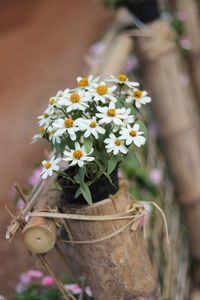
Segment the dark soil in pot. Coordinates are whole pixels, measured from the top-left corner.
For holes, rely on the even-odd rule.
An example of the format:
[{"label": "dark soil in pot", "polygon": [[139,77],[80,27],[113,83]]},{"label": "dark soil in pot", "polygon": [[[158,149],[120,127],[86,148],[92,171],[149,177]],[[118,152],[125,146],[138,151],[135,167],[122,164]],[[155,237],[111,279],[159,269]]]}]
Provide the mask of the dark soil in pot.
[{"label": "dark soil in pot", "polygon": [[[98,202],[107,198],[110,194],[114,194],[118,191],[119,187],[118,172],[118,168],[116,168],[110,175],[112,182],[112,184],[109,180],[105,175],[101,175],[96,181],[89,186],[93,202],[93,203]],[[64,178],[59,176],[58,181],[62,188],[63,192],[63,193],[61,197],[61,205],[66,205],[64,204],[69,203],[87,205],[87,203],[85,199],[82,194],[80,195],[76,198],[75,197],[76,192],[79,187],[79,185],[75,185],[70,181]],[[73,176],[77,174],[78,169],[75,165],[75,167],[71,167],[68,169],[64,171],[71,177],[75,177]],[[87,178],[85,178],[85,182],[87,182]]]}]

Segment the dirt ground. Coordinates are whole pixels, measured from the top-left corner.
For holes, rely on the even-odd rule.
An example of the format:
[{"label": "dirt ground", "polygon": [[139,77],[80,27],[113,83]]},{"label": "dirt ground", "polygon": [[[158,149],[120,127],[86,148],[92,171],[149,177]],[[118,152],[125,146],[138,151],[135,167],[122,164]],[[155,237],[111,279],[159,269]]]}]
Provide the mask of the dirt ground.
[{"label": "dirt ground", "polygon": [[[13,290],[20,273],[30,268],[35,268],[33,259],[28,255],[21,242],[19,236],[10,244],[5,241],[5,231],[10,221],[10,218],[4,208],[5,203],[14,211],[9,195],[11,186],[14,181],[18,182],[25,187],[27,179],[35,163],[43,159],[44,155],[43,151],[46,145],[42,143],[30,145],[30,140],[36,129],[36,116],[40,114],[46,106],[49,97],[55,94],[57,90],[73,86],[76,76],[84,74],[84,56],[89,46],[99,38],[111,20],[113,14],[103,9],[97,1],[89,0],[37,0],[33,1],[21,0],[16,1],[12,0],[6,1],[1,0],[0,5],[0,97],[0,134],[1,138],[0,157],[1,180],[0,185],[0,218],[1,222],[0,231],[1,240],[0,245],[0,294],[5,296]],[[59,267],[59,261],[55,260],[53,264]]]}]

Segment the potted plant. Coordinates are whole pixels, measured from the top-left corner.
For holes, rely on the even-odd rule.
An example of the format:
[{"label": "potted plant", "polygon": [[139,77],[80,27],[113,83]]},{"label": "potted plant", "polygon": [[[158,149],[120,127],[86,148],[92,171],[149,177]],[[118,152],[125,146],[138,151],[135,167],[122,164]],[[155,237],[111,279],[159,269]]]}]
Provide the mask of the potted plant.
[{"label": "potted plant", "polygon": [[[54,172],[58,174],[58,181],[62,187],[63,191],[63,200],[68,202],[77,203],[90,203],[100,201],[117,192],[118,188],[118,168],[121,162],[123,162],[130,151],[134,151],[132,146],[136,147],[140,147],[145,144],[145,136],[146,132],[144,124],[139,118],[139,110],[143,104],[149,103],[151,100],[146,91],[139,90],[139,83],[130,81],[125,74],[121,74],[116,77],[112,76],[105,78],[103,82],[99,77],[95,78],[91,75],[86,78],[77,77],[77,87],[73,89],[68,88],[62,91],[58,91],[56,95],[48,100],[48,106],[42,115],[38,117],[40,127],[37,134],[33,137],[33,141],[43,138],[47,139],[51,143],[53,154],[52,158],[48,161],[42,161],[43,168],[40,176],[44,179],[53,174]],[[69,163],[69,168],[63,169],[60,165],[60,161],[65,161]]]}]

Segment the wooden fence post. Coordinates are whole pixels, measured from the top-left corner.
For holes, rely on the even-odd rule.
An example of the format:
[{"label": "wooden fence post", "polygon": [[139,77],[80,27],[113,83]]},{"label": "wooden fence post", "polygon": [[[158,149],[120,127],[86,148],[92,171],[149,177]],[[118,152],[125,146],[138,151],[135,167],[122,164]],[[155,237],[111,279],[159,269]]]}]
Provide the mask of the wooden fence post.
[{"label": "wooden fence post", "polygon": [[159,20],[145,26],[143,33],[148,35],[135,38],[136,43],[141,62],[141,67],[144,71],[145,80],[148,87],[152,94],[153,99],[152,103],[157,121],[159,130],[163,143],[163,147],[168,159],[169,167],[172,174],[176,189],[178,198],[184,211],[192,253],[196,258],[200,259],[200,183],[200,169],[199,124],[198,113],[195,104],[194,98],[189,85],[187,88],[181,86],[179,81],[181,73],[180,66],[179,57],[173,41],[173,34],[165,20]]}]

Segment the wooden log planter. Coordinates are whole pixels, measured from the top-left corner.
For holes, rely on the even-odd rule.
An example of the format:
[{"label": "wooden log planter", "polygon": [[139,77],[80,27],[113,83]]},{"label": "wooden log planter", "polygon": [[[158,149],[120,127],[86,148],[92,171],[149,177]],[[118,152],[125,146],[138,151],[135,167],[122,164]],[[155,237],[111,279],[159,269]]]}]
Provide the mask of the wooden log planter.
[{"label": "wooden log planter", "polygon": [[[142,205],[130,199],[126,184],[121,181],[119,191],[108,199],[103,200],[92,205],[81,205],[67,204],[62,207],[62,214],[64,219],[66,213],[67,222],[71,237],[71,241],[62,241],[70,244],[74,244],[74,253],[80,254],[73,257],[74,263],[80,264],[87,283],[92,289],[95,300],[103,299],[107,300],[114,299],[118,300],[127,299],[144,300],[159,299],[159,287],[154,272],[144,245],[144,239],[141,231],[138,227],[138,221],[144,211]],[[128,209],[132,204],[136,205],[134,209],[133,216],[129,216],[129,219],[115,218],[117,216],[122,216],[126,215]],[[48,213],[41,213],[48,218]],[[97,216],[97,220],[90,220],[90,218],[95,219]],[[35,212],[33,216],[40,213]],[[50,212],[49,217],[52,217]],[[134,226],[133,230],[130,229]]]}]

